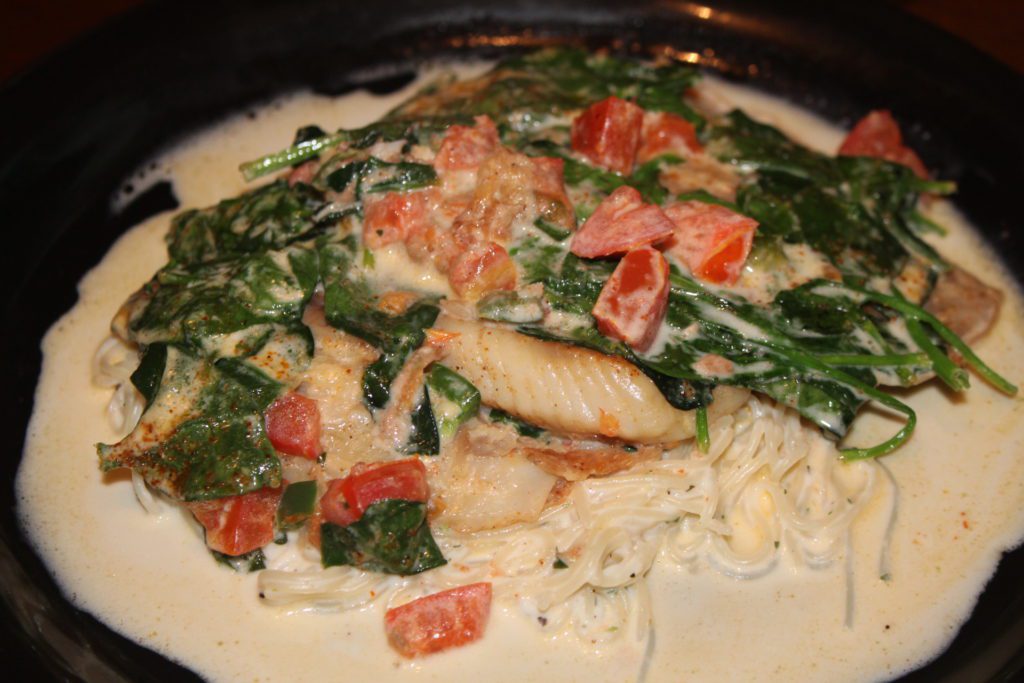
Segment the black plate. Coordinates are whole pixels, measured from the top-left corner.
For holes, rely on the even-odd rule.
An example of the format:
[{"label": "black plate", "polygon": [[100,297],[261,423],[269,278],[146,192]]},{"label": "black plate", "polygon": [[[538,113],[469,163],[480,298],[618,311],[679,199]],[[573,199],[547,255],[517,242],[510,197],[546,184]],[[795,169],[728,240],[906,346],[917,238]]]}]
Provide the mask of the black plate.
[{"label": "black plate", "polygon": [[[146,194],[119,215],[111,215],[109,201],[139,164],[183,133],[279,92],[302,87],[335,94],[368,84],[381,90],[399,86],[417,59],[439,55],[492,54],[565,40],[643,54],[660,46],[698,55],[704,66],[779,94],[845,124],[879,105],[892,109],[928,166],[961,185],[957,200],[1020,279],[1024,276],[1024,237],[1018,208],[1024,181],[1024,128],[1018,122],[1024,87],[1023,78],[962,43],[887,6],[861,2],[849,5],[734,2],[633,1],[623,4],[599,0],[476,2],[394,0],[384,3],[309,2],[148,5],[103,27],[0,90],[0,214],[6,239],[0,289],[4,294],[3,376],[9,377],[2,422],[10,438],[0,501],[0,591],[5,609],[1,649],[9,676],[145,681],[196,678],[191,672],[119,636],[67,602],[21,534],[14,514],[13,483],[40,364],[39,341],[48,326],[76,300],[75,284],[127,227],[153,212],[176,205],[166,185]],[[970,619],[946,653],[905,680],[1009,680],[1024,669],[1024,550],[1006,556]]]}]

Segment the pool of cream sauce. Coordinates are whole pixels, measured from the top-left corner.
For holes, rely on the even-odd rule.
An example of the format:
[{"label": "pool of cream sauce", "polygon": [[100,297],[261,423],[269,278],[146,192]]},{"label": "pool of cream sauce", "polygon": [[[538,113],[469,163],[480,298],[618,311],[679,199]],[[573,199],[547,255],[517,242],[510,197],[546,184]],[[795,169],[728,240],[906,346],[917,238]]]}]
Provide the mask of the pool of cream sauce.
[{"label": "pool of cream sauce", "polygon": [[[404,661],[385,645],[382,604],[349,613],[289,612],[259,604],[255,575],[238,575],[213,563],[193,527],[176,514],[151,516],[141,510],[125,474],[100,475],[93,443],[117,440],[104,415],[111,391],[91,385],[89,368],[95,348],[106,337],[112,313],[167,260],[163,239],[172,214],[160,214],[127,232],[79,285],[79,302],[50,329],[43,341],[44,363],[17,483],[18,513],[28,535],[70,600],[121,633],[214,680],[286,681],[361,680],[453,681],[474,678],[491,681],[867,680],[891,678],[935,656],[946,646],[970,612],[1004,549],[1018,545],[1024,531],[1024,399],[1003,397],[975,377],[968,394],[956,398],[933,384],[907,394],[920,419],[910,444],[883,460],[900,486],[883,486],[853,531],[853,621],[846,625],[847,575],[841,562],[815,571],[786,560],[763,578],[743,581],[658,561],[649,576],[655,635],[645,643],[584,644],[572,637],[549,637],[513,604],[497,604],[483,641],[421,660]],[[183,207],[208,205],[246,189],[237,164],[284,147],[297,127],[314,122],[329,127],[356,127],[376,119],[408,94],[381,97],[360,93],[337,99],[298,93],[228,120],[177,145],[132,182],[138,186],[170,178]],[[941,251],[1009,294],[999,324],[975,349],[1010,380],[1024,383],[1024,304],[1014,284],[952,206],[940,201],[930,211],[951,233],[938,242]],[[844,133],[809,113],[774,98],[712,79],[702,86],[707,96],[734,103],[816,149],[835,151]],[[885,415],[869,413],[859,421],[849,443],[865,443],[895,428]],[[890,580],[880,578],[881,542],[896,495],[899,507],[891,543]],[[423,273],[409,273],[422,284]]]}]

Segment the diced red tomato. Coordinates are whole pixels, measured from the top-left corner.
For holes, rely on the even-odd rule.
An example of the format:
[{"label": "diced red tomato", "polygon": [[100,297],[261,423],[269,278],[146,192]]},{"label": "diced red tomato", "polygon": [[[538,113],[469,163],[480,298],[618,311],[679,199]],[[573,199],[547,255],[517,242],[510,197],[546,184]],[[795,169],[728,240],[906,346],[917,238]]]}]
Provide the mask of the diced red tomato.
[{"label": "diced red tomato", "polygon": [[437,223],[433,220],[417,221],[410,228],[404,241],[407,253],[414,262],[423,263],[428,261],[448,247],[448,239],[450,232],[445,225],[451,223],[468,205],[468,201],[460,201],[464,198],[454,198],[446,197],[443,201],[435,202],[431,200],[431,215],[438,218]]},{"label": "diced red tomato", "polygon": [[403,460],[370,464],[358,463],[351,469],[347,477],[331,481],[320,501],[321,510],[325,521],[341,525],[346,525],[358,520],[369,506],[380,501],[393,499],[426,502],[429,495],[425,466],[416,457]]},{"label": "diced red tomato", "polygon": [[429,193],[424,191],[400,193],[389,192],[378,198],[367,198],[364,204],[363,245],[371,249],[376,249],[394,243],[405,241],[408,236],[414,232],[426,230],[430,224],[429,207]]},{"label": "diced red tomato", "polygon": [[572,206],[565,189],[564,182],[564,162],[561,158],[543,157],[531,158],[534,169],[534,191],[537,198],[541,217],[555,224],[571,229],[575,228],[575,217]]},{"label": "diced red tomato", "polygon": [[458,125],[451,126],[446,132],[434,161],[435,168],[440,172],[475,169],[499,146],[498,132],[494,123],[487,115],[475,117],[475,126],[471,127]]},{"label": "diced red tomato", "polygon": [[734,212],[723,206],[696,201],[667,205],[665,212],[675,225],[675,237],[665,245],[668,251],[685,263],[696,277],[709,282],[720,284],[733,284],[737,281],[750,250],[758,223],[753,219]]},{"label": "diced red tomato", "polygon": [[377,300],[377,308],[391,315],[396,316],[403,314],[406,311],[416,302],[422,298],[421,294],[416,292],[400,290],[396,290],[382,293]]},{"label": "diced red tomato", "polygon": [[580,153],[595,164],[627,176],[632,170],[640,140],[644,112],[642,108],[628,101],[612,96],[590,106],[573,121],[571,132],[572,149]]},{"label": "diced red tomato", "polygon": [[680,155],[702,151],[702,147],[698,141],[695,127],[687,120],[677,115],[669,113],[650,113],[645,113],[640,146],[637,155],[637,162],[643,163],[663,154],[672,153]]},{"label": "diced red tomato", "polygon": [[[538,166],[532,158],[504,147],[499,147],[481,165],[476,174],[476,184],[471,188],[465,210],[454,218],[451,229],[445,237],[446,242],[442,247],[442,252],[448,252],[453,245],[460,248],[452,253],[445,253],[441,264],[437,260],[435,251],[435,261],[444,272],[450,270],[454,257],[474,244],[490,241],[505,244],[512,239],[513,225],[518,218],[522,218],[532,195],[536,196],[537,184],[551,184],[549,177],[538,177]],[[547,173],[556,168],[544,162],[540,167]],[[447,204],[452,194],[445,189],[445,198],[442,204]],[[544,203],[541,197],[537,196],[539,208],[543,211]]]},{"label": "diced red tomato", "polygon": [[473,642],[483,636],[489,618],[492,598],[492,586],[487,581],[463,586],[426,596],[387,611],[385,617],[385,628],[389,644],[404,657],[411,658],[434,653]]},{"label": "diced red tomato", "polygon": [[321,528],[323,521],[323,513],[318,505],[312,514],[306,522],[305,527],[307,535],[307,540],[317,549],[321,549]]},{"label": "diced red tomato", "polygon": [[606,197],[574,236],[570,248],[573,254],[587,258],[594,258],[623,253],[635,248],[660,242],[671,237],[674,232],[673,224],[659,207],[644,203],[639,192],[630,186],[621,186]]},{"label": "diced red tomato", "polygon": [[508,252],[499,244],[491,242],[473,244],[456,258],[448,275],[451,286],[460,297],[474,299],[490,291],[515,289],[517,277],[515,266]]},{"label": "diced red tomato", "polygon": [[857,123],[840,146],[838,154],[850,156],[867,156],[883,159],[904,165],[912,169],[920,178],[928,178],[928,172],[922,161],[914,151],[903,144],[902,134],[897,123],[888,110],[875,110],[870,112]]},{"label": "diced red tomato", "polygon": [[291,170],[287,177],[287,181],[290,187],[300,182],[307,184],[311,183],[316,174],[318,164],[314,161],[308,161]]},{"label": "diced red tomato", "polygon": [[568,201],[564,185],[564,160],[556,157],[535,157],[531,159],[535,172],[535,191],[550,196],[564,198],[567,203]]},{"label": "diced red tomato", "polygon": [[[325,492],[319,501],[322,520],[342,526],[346,526],[356,521],[361,517],[364,510],[358,510],[350,505],[346,499],[342,488],[346,478],[330,480]],[[316,535],[319,536],[319,528]]]},{"label": "diced red tomato", "polygon": [[607,336],[623,341],[638,350],[644,351],[652,344],[666,311],[669,287],[669,264],[661,253],[650,247],[643,247],[629,252],[621,260],[601,292],[592,312],[597,322],[598,329]]},{"label": "diced red tomato", "polygon": [[734,363],[725,357],[712,353],[706,353],[697,360],[692,366],[698,373],[706,377],[726,377],[731,376],[734,372]]},{"label": "diced red tomato", "polygon": [[267,488],[241,495],[187,504],[193,514],[206,530],[206,543],[210,549],[232,556],[242,555],[262,547],[273,541],[276,515],[282,492],[280,488]]},{"label": "diced red tomato", "polygon": [[267,410],[265,420],[268,437],[276,450],[289,455],[299,456],[315,460],[322,451],[320,444],[321,418],[317,404],[315,400],[293,391],[278,398]]}]

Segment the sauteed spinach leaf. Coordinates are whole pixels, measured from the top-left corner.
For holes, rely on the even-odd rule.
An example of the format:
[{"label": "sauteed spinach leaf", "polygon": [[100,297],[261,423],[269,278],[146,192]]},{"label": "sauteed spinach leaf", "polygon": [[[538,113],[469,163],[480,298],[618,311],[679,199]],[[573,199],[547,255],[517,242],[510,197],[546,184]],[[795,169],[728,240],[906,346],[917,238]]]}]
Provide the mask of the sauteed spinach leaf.
[{"label": "sauteed spinach leaf", "polygon": [[169,257],[179,265],[196,264],[273,249],[280,249],[294,242],[307,239],[328,224],[317,213],[326,205],[322,193],[306,184],[299,183],[291,186],[284,180],[276,181],[236,197],[223,200],[216,205],[205,209],[190,209],[175,216],[167,237]]},{"label": "sauteed spinach leaf", "polygon": [[[210,500],[280,485],[280,463],[265,433],[263,412],[276,395],[273,385],[257,387],[222,365],[209,362],[190,352],[174,346],[155,344],[148,348],[137,376],[140,387],[150,400],[138,426],[118,444],[97,446],[104,471],[128,466],[141,474],[149,485],[175,498],[187,501]],[[152,382],[159,372],[159,383]]]},{"label": "sauteed spinach leaf", "polygon": [[380,501],[369,506],[359,520],[345,526],[327,523],[321,526],[321,551],[323,566],[351,565],[374,571],[403,575],[415,574],[447,564],[432,535],[426,520],[426,504],[419,502],[393,499]]},{"label": "sauteed spinach leaf", "polygon": [[715,127],[711,134],[717,156],[747,172],[755,172],[736,194],[739,211],[760,221],[755,240],[808,244],[828,257],[845,274],[863,278],[873,275],[896,276],[911,257],[920,258],[936,269],[945,269],[945,261],[917,235],[922,224],[916,206],[921,192],[948,193],[954,190],[952,184],[923,180],[906,166],[868,157],[830,157],[801,146],[770,126],[754,121],[738,109],[729,114],[725,125]]}]

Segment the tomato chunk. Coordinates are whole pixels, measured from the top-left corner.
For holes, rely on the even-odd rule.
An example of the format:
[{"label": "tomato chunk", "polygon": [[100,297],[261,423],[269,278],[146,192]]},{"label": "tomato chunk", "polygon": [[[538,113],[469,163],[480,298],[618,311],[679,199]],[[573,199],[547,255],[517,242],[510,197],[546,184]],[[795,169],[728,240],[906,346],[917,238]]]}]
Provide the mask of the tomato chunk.
[{"label": "tomato chunk", "polygon": [[838,154],[850,156],[867,156],[883,159],[904,165],[912,169],[920,178],[928,178],[928,172],[922,161],[914,151],[903,144],[902,134],[897,123],[888,110],[875,110],[870,112],[857,123],[840,146]]},{"label": "tomato chunk", "polygon": [[[342,488],[346,478],[330,480],[325,492],[319,501],[322,520],[342,526],[346,526],[358,520],[365,510],[358,510],[347,501]],[[319,527],[315,533],[319,537]]]},{"label": "tomato chunk", "polygon": [[531,158],[534,169],[533,179],[535,195],[541,217],[549,222],[571,229],[575,228],[575,215],[564,185],[564,162],[561,158],[545,157]]},{"label": "tomato chunk", "polygon": [[572,149],[580,153],[595,164],[627,176],[632,170],[640,140],[644,112],[639,106],[617,97],[612,96],[590,106],[573,121],[571,132]]},{"label": "tomato chunk", "polygon": [[310,184],[315,176],[317,171],[317,162],[313,161],[308,161],[291,170],[287,176],[287,181],[290,187],[298,183]]},{"label": "tomato chunk", "polygon": [[456,259],[448,275],[451,286],[460,297],[474,299],[489,291],[514,289],[516,285],[517,275],[515,266],[508,252],[499,244],[492,242],[485,242],[472,245]]},{"label": "tomato chunk", "polygon": [[318,505],[314,512],[306,522],[305,527],[307,535],[307,539],[318,551],[321,547],[321,526],[323,522],[323,513]]},{"label": "tomato chunk", "polygon": [[706,281],[719,284],[734,284],[738,279],[750,250],[758,223],[753,219],[734,212],[723,206],[696,201],[692,201],[666,206],[665,212],[675,225],[675,237],[667,243],[667,250],[687,265],[695,276]]},{"label": "tomato chunk", "polygon": [[671,237],[674,233],[673,224],[659,207],[644,203],[639,192],[630,186],[621,186],[606,197],[574,236],[569,249],[573,254],[587,258],[594,258],[623,253],[635,248],[660,242]]},{"label": "tomato chunk", "polygon": [[267,488],[241,495],[187,504],[193,514],[206,530],[206,543],[210,549],[232,556],[242,555],[262,547],[273,541],[276,513],[282,493],[282,488]]},{"label": "tomato chunk", "polygon": [[454,125],[448,128],[434,161],[435,168],[440,172],[475,169],[499,146],[498,132],[494,123],[487,115],[474,117],[475,126],[471,127],[459,125]]},{"label": "tomato chunk", "polygon": [[278,398],[267,410],[265,420],[268,437],[275,449],[282,453],[312,459],[316,459],[322,451],[320,445],[321,417],[315,400],[294,392],[290,392]]},{"label": "tomato chunk", "polygon": [[405,241],[408,236],[414,232],[426,230],[430,224],[429,209],[430,205],[428,192],[416,192],[398,193],[390,192],[379,198],[367,199],[364,206],[365,214],[363,224],[363,243],[367,248],[375,249],[395,243]]},{"label": "tomato chunk", "polygon": [[473,642],[483,636],[489,618],[492,598],[492,586],[487,581],[463,586],[426,596],[387,611],[385,617],[385,628],[389,644],[404,657],[411,658],[434,653]]},{"label": "tomato chunk", "polygon": [[649,348],[655,338],[666,311],[669,287],[669,264],[660,252],[650,247],[643,247],[629,252],[621,260],[612,275],[604,286],[592,311],[600,331],[607,336],[623,341],[638,350],[643,351]]},{"label": "tomato chunk", "polygon": [[358,463],[351,469],[347,477],[331,481],[320,502],[323,516],[326,521],[341,525],[346,525],[358,520],[369,506],[379,501],[395,499],[419,502],[426,502],[429,495],[425,466],[416,457],[403,460],[370,464]]},{"label": "tomato chunk", "polygon": [[564,160],[556,157],[535,157],[531,159],[534,169],[534,188],[536,192],[556,198],[569,204],[564,185]]},{"label": "tomato chunk", "polygon": [[640,146],[637,156],[637,162],[643,163],[663,154],[672,153],[683,155],[702,151],[702,147],[698,141],[695,127],[688,121],[680,116],[669,113],[646,113],[644,119]]}]

